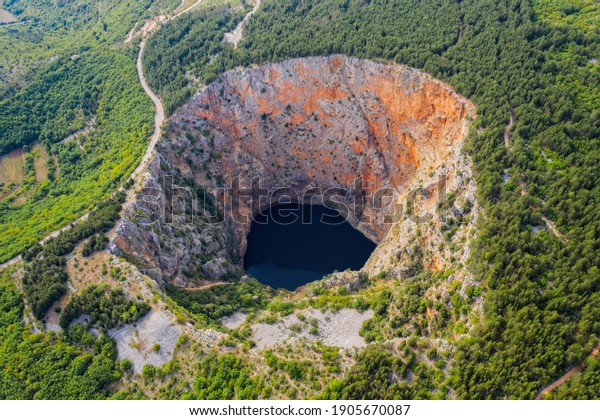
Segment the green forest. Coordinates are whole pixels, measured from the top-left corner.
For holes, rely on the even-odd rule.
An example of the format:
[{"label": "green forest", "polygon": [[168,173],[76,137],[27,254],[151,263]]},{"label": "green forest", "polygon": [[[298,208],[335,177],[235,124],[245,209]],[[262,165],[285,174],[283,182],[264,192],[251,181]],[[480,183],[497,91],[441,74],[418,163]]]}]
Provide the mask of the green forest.
[{"label": "green forest", "polygon": [[[223,34],[233,29],[249,9],[218,6],[190,13],[164,24],[147,42],[143,65],[148,82],[161,97],[170,115],[197,90],[231,68],[294,58],[339,53],[378,61],[402,63],[422,70],[446,82],[477,105],[477,117],[465,151],[473,158],[478,202],[482,209],[468,267],[476,278],[464,297],[454,289],[444,296],[425,296],[425,291],[450,275],[418,269],[400,283],[383,275],[368,280],[370,287],[387,280],[393,288],[353,299],[361,309],[372,308],[375,314],[360,330],[368,345],[355,356],[356,362],[343,376],[330,348],[318,349],[326,363],[319,367],[310,362],[264,353],[269,374],[257,373],[239,354],[192,353],[200,359],[192,367],[194,381],[180,394],[165,380],[155,394],[169,398],[269,398],[275,385],[309,383],[319,398],[341,399],[532,399],[571,368],[582,365],[582,370],[545,398],[568,399],[599,398],[600,359],[590,355],[600,339],[600,117],[600,35],[595,4],[581,0],[264,0],[258,13],[249,20],[238,48],[222,42]],[[120,42],[134,25],[159,10],[173,10],[179,1],[107,1],[102,11],[89,1],[46,2],[13,0],[2,5],[24,23],[0,25],[0,154],[41,143],[49,154],[47,182],[29,185],[25,204],[9,199],[0,201],[0,262],[23,253],[22,290],[13,282],[11,269],[0,272],[0,399],[146,397],[133,388],[113,395],[108,386],[129,370],[116,361],[116,343],[105,335],[94,336],[72,321],[84,313],[103,331],[140,319],[149,309],[147,304],[126,298],[121,290],[90,286],[71,299],[59,317],[63,332],[33,333],[23,320],[25,305],[38,320],[68,291],[65,258],[82,240],[86,257],[106,246],[105,234],[117,221],[124,197],[117,192],[141,158],[152,129],[152,104],[140,86],[135,67],[138,46]],[[295,304],[273,300],[276,293],[252,281],[192,291],[166,285],[166,302],[198,322],[218,329],[218,318],[240,311],[252,316],[264,309],[272,312],[266,323],[293,312]],[[348,293],[317,291],[303,305],[326,307],[353,301]],[[470,331],[463,330],[463,319],[471,314],[474,299],[483,295],[483,320]],[[176,367],[176,361],[161,369],[148,364],[141,375],[145,383],[164,380]],[[36,241],[91,209],[90,217],[41,246]],[[252,347],[248,327],[222,345]],[[93,119],[95,128],[76,142],[60,141],[83,127]],[[451,347],[442,354],[430,342],[442,338],[452,340]],[[382,343],[391,338],[401,338],[397,355]],[[514,120],[508,148],[503,137],[512,114]],[[430,308],[438,311],[431,325],[424,318]],[[321,389],[316,377],[326,377],[330,382]],[[427,363],[416,356],[426,354]]]},{"label": "green forest", "polygon": [[273,295],[273,291],[266,288],[256,280],[252,280],[238,284],[232,284],[212,287],[204,290],[190,291],[181,290],[174,286],[170,285],[166,285],[166,290],[169,296],[179,305],[200,317],[204,322],[215,325],[220,323],[219,319],[224,316],[230,315],[237,311],[254,312],[258,309],[264,308],[269,300]]},{"label": "green forest", "polygon": [[[97,204],[89,214],[88,218],[63,231],[56,236],[49,239],[44,245],[36,244],[23,253],[23,258],[25,262],[22,284],[23,291],[31,308],[33,315],[40,320],[52,305],[66,294],[67,288],[68,275],[65,269],[65,256],[73,251],[78,242],[97,233],[104,233],[114,226],[119,214],[124,197],[124,192],[118,192],[115,197],[107,199]],[[74,303],[75,307],[70,307],[65,319],[66,325],[78,315],[70,315],[78,312],[79,305]],[[119,322],[118,318],[114,321]]]},{"label": "green forest", "polygon": [[600,399],[600,361],[597,356],[591,357],[587,360],[586,365],[581,372],[576,374],[564,384],[551,393],[545,398],[550,399],[577,400],[595,399],[594,400]]},{"label": "green forest", "polygon": [[103,0],[99,6],[97,1],[87,0],[69,0],[55,1],[33,0],[4,0],[1,7],[16,16],[17,22],[0,26],[0,92],[17,89],[25,84],[36,80],[49,64],[57,58],[106,47],[121,42],[134,25],[164,10],[172,10],[180,3],[176,0],[130,0],[126,2],[118,0]]},{"label": "green forest", "polygon": [[[14,201],[11,197],[0,200],[0,261],[4,261],[18,254],[51,232],[73,221],[115,190],[136,166],[144,151],[153,126],[151,102],[140,86],[135,67],[138,40],[125,44],[126,35],[144,19],[164,10],[171,10],[180,3],[174,0],[120,2],[115,0],[103,1],[99,9],[97,1],[75,1],[47,2],[35,0],[12,0],[3,3],[3,7],[19,19],[19,25],[0,25],[0,151],[1,155],[21,147],[27,152],[33,144],[41,143],[50,157],[47,163],[47,179],[42,182],[27,182],[20,186],[25,203]],[[68,136],[86,127],[91,122],[93,130],[75,141],[61,142]]]},{"label": "green forest", "polygon": [[[594,25],[570,25],[567,19],[557,19],[557,13],[547,13],[550,2],[471,0],[456,1],[332,0],[266,0],[257,15],[250,20],[238,49],[234,51],[224,46],[219,59],[230,68],[297,57],[337,53],[398,62],[421,69],[445,81],[477,104],[477,132],[470,137],[468,150],[475,163],[479,201],[487,217],[481,220],[470,266],[483,287],[485,320],[470,337],[459,341],[450,381],[459,398],[534,398],[543,384],[547,384],[589,355],[600,334],[600,252],[600,215],[596,200],[600,191],[600,74],[596,58],[600,53],[600,34]],[[176,53],[171,59],[166,53],[161,64],[146,64],[149,73],[172,66],[208,82],[207,69],[197,70],[212,57],[190,54],[182,20],[173,22],[156,35],[155,43]],[[504,147],[503,134],[511,111],[516,116],[509,150]],[[547,229],[535,233],[531,226],[543,225],[543,216],[554,222],[562,236],[558,238]],[[164,95],[180,96],[181,85],[156,82],[163,89],[173,89]],[[513,181],[505,183],[501,176],[506,168]],[[343,386],[352,387],[352,375]],[[200,21],[196,30],[203,30],[204,22]]]},{"label": "green forest", "polygon": [[85,331],[81,325],[75,325],[65,332],[57,333],[31,333],[29,326],[24,325],[21,319],[24,307],[21,297],[6,272],[0,273],[0,399],[103,399],[108,397],[107,385],[118,379],[122,375],[116,362],[116,348],[113,341],[103,334],[97,338]]},{"label": "green forest", "polygon": [[[161,96],[166,111],[169,115],[178,107],[184,104],[199,87],[198,83],[206,84],[214,80],[218,75],[232,66],[233,45],[222,42],[225,33],[234,29],[245,13],[246,9],[235,12],[224,6],[216,6],[198,12],[186,14],[162,28],[150,38],[144,53],[144,69],[152,89]],[[191,73],[195,78],[189,78]]]},{"label": "green forest", "polygon": [[[13,132],[16,143],[7,143],[6,147],[16,147],[23,141],[30,142],[41,138],[53,159],[49,160],[50,173],[57,173],[54,180],[35,186],[32,198],[24,204],[11,203],[6,200],[0,202],[0,260],[5,260],[19,253],[49,233],[74,220],[99,201],[109,196],[118,186],[122,185],[128,175],[136,166],[143,153],[152,129],[152,110],[150,100],[139,86],[133,58],[126,53],[104,52],[100,53],[87,53],[76,59],[88,63],[79,65],[66,61],[58,72],[84,71],[68,77],[74,88],[74,96],[69,99],[64,97],[64,91],[56,90],[56,110],[49,103],[40,99],[44,92],[38,93],[31,87],[26,87],[17,100],[6,99],[11,103],[10,107],[0,107],[4,113],[14,109],[17,116],[24,108],[35,112],[37,103],[44,107],[37,115],[41,120],[39,132],[31,132],[31,138],[24,129],[25,125],[34,129],[30,122],[36,121],[36,114],[29,119],[23,110],[24,119],[15,116],[7,117],[5,126],[6,139],[10,140]],[[86,95],[80,93],[80,76],[89,80],[90,95],[89,99],[97,128],[85,138],[80,148],[76,141],[55,143],[62,135],[69,134],[59,122],[64,118],[78,114],[77,108]],[[54,85],[49,85],[50,92],[44,98],[53,98]],[[70,104],[75,107],[71,115],[64,110]],[[81,110],[79,123],[83,125],[85,112]],[[61,116],[57,120],[52,117],[55,113]],[[78,124],[76,118],[70,123]]]},{"label": "green forest", "polygon": [[96,326],[105,332],[112,328],[117,328],[129,323],[134,323],[146,314],[150,309],[148,304],[127,299],[122,289],[111,289],[104,285],[100,286],[97,285],[88,287],[71,299],[62,311],[59,320],[59,325],[64,329],[68,329],[72,321],[82,315],[86,315],[90,317],[87,325],[92,326]]}]

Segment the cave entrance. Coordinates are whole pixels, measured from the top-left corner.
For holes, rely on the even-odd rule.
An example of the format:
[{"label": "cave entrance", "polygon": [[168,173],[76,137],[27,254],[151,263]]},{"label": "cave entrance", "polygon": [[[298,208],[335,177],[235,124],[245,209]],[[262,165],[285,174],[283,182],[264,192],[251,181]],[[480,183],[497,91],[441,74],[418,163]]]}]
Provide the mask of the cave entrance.
[{"label": "cave entrance", "polygon": [[250,229],[244,261],[244,268],[246,272],[265,284],[278,288],[293,290],[302,285],[319,279],[336,270],[341,271],[348,269],[357,270],[361,269],[377,245],[352,227],[338,211],[321,205],[309,205],[290,203],[275,205],[264,210],[255,216]]}]

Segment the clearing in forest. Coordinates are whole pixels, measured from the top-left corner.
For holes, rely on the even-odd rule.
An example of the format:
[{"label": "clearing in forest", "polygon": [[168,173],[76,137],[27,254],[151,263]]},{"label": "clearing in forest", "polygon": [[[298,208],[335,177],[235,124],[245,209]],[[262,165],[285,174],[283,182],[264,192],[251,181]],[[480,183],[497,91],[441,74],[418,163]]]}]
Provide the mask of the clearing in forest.
[{"label": "clearing in forest", "polygon": [[22,149],[17,149],[0,157],[0,182],[5,186],[9,184],[19,184],[23,182],[24,178],[24,154]]},{"label": "clearing in forest", "polygon": [[35,171],[35,178],[36,182],[40,183],[46,181],[48,178],[48,160],[49,158],[46,149],[40,143],[36,143],[32,149],[32,154],[34,158],[33,163]]},{"label": "clearing in forest", "polygon": [[[23,204],[20,188],[23,184],[30,185],[31,180],[26,180],[26,167],[27,155],[21,147],[12,151],[0,157],[0,199],[3,199],[14,196],[16,200],[16,204]],[[42,183],[48,179],[48,163],[49,157],[47,152],[41,143],[35,143],[31,149],[31,155],[33,158],[33,166],[35,174],[35,184]],[[17,195],[21,198],[17,200]]]}]

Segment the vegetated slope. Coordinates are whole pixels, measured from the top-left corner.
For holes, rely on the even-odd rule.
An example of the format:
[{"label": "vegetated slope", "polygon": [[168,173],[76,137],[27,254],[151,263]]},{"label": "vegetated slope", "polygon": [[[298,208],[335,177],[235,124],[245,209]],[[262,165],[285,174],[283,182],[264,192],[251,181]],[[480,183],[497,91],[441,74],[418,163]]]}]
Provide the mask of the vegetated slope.
[{"label": "vegetated slope", "polygon": [[[81,67],[95,73],[95,79],[90,73],[78,75],[96,82],[89,85],[92,91],[97,91],[98,104],[94,111],[97,129],[82,139],[83,149],[75,142],[46,144],[53,158],[48,161],[50,173],[54,173],[58,165],[58,177],[47,182],[32,185],[33,195],[25,204],[14,204],[6,200],[0,203],[0,259],[5,260],[19,253],[46,235],[76,218],[115,190],[135,167],[144,150],[152,128],[152,114],[150,101],[139,85],[133,59],[121,52],[85,53],[79,59],[87,62]],[[30,97],[38,98],[34,90],[31,95],[19,97],[19,101],[31,100],[30,105],[51,108],[59,105],[62,94],[48,97],[59,102],[50,103],[43,101],[37,102]],[[76,87],[70,99],[77,104],[86,101],[85,95],[80,95]],[[64,62],[66,68],[79,66]],[[50,119],[47,125],[55,127]]]},{"label": "vegetated slope", "polygon": [[547,395],[543,396],[546,399],[555,399],[576,400],[591,399],[596,400],[600,398],[600,358],[597,351],[585,361],[585,366],[580,370],[574,373],[574,375],[564,383]]},{"label": "vegetated slope", "polygon": [[[65,269],[65,256],[73,251],[77,243],[88,237],[97,233],[105,233],[114,226],[114,222],[118,219],[122,201],[124,200],[124,193],[120,192],[115,197],[100,202],[90,213],[88,218],[75,224],[72,228],[61,232],[57,235],[47,240],[44,245],[36,244],[23,254],[23,258],[26,262],[22,279],[22,287],[33,316],[41,320],[50,307],[66,293],[69,277]],[[102,241],[105,247],[107,241]]]},{"label": "vegetated slope", "polygon": [[[368,280],[343,282],[343,272],[306,289],[306,301],[254,301],[251,292],[243,295],[245,303],[270,309],[268,321],[301,305],[372,306],[376,316],[364,327],[365,338],[373,341],[344,378],[331,382],[323,397],[474,398],[530,398],[591,352],[599,332],[598,211],[598,102],[598,35],[538,21],[528,2],[463,1],[413,2],[379,1],[363,2],[326,0],[300,2],[271,0],[251,19],[244,40],[229,59],[232,65],[335,52],[402,61],[446,80],[478,103],[478,134],[472,137],[470,151],[477,169],[479,200],[484,208],[478,243],[474,245],[472,266],[478,283],[455,289],[449,272],[432,273],[417,266],[407,282],[385,272]],[[21,322],[21,308],[14,286],[7,285],[8,295],[1,311],[10,326],[1,329],[3,350],[0,361],[5,398],[90,398],[107,396],[102,387],[115,377],[114,346],[77,331],[75,337],[29,334]],[[163,369],[145,368],[142,380],[159,384],[158,396],[173,398],[188,396],[219,398],[282,395],[314,395],[321,385],[315,378],[340,374],[342,353],[322,348],[302,353],[286,349],[258,355],[255,366],[235,355],[208,355],[199,366],[192,392],[187,381],[173,376],[181,359]],[[583,374],[555,391],[565,396],[594,396],[596,364],[589,362]],[[511,108],[516,113],[510,150],[504,149],[503,136]],[[251,331],[247,327],[231,335],[229,340],[250,348]],[[469,327],[479,322],[472,304],[483,291],[485,319],[474,329]],[[542,216],[554,222],[563,236],[561,240],[544,227]],[[342,286],[333,292],[325,285],[341,281]],[[217,316],[223,312],[217,306],[204,316]],[[439,341],[445,344],[442,352],[430,344]],[[15,379],[42,372],[27,382]],[[366,288],[368,302],[354,286]],[[268,365],[267,373],[257,373],[255,367]],[[393,338],[398,345],[386,345],[381,342]],[[1,239],[13,237],[11,231],[2,233]],[[435,18],[431,25],[415,24]],[[451,381],[446,375],[453,364]],[[57,357],[63,369],[55,368]],[[131,395],[140,395],[133,385]],[[30,354],[42,355],[32,361]],[[323,365],[310,364],[323,359]],[[412,379],[405,382],[389,378]]]},{"label": "vegetated slope", "polygon": [[598,31],[600,23],[597,16],[600,12],[600,4],[593,0],[534,0],[534,4],[538,13],[539,18],[544,20],[552,24],[563,26],[567,25],[575,28],[579,31],[593,33]]},{"label": "vegetated slope", "polygon": [[[147,2],[100,2],[72,2],[46,3],[34,0],[11,2],[7,7],[22,21],[14,29],[0,28],[0,51],[3,76],[17,74],[19,68],[28,68],[20,76],[0,84],[0,153],[7,153],[22,147],[26,155],[32,145],[42,143],[47,153],[46,168],[27,166],[23,182],[3,184],[3,199],[0,203],[0,260],[4,261],[17,254],[49,233],[76,219],[96,202],[112,193],[135,167],[143,152],[152,128],[152,104],[141,89],[135,69],[135,46],[121,46],[121,41],[137,20],[156,12],[176,1],[157,1],[149,8]],[[93,121],[93,129],[82,134],[72,142],[61,142]],[[29,48],[29,43],[34,41],[37,48]],[[47,179],[41,179],[41,173],[47,173]],[[41,35],[31,39],[38,31]]]},{"label": "vegetated slope", "polygon": [[[20,24],[12,31],[0,31],[0,42],[14,42],[0,51],[3,66],[8,66],[12,59],[18,60],[19,66],[27,68],[25,81],[20,83],[1,83],[0,94],[2,114],[0,122],[4,134],[0,140],[0,155],[38,140],[47,143],[54,143],[85,126],[85,118],[96,111],[99,97],[102,93],[103,73],[95,74],[93,70],[94,63],[84,53],[90,50],[106,53],[115,49],[107,47],[120,41],[134,24],[152,11],[171,1],[159,1],[149,10],[146,3],[138,0],[126,4],[112,0],[105,1],[99,6],[97,1],[71,1],[52,3],[35,0],[14,0],[7,6],[20,18]],[[34,42],[47,52],[34,50],[31,56],[19,53],[19,41],[26,47],[20,32],[33,33],[37,30],[43,30],[43,35]],[[0,77],[10,77],[14,70],[8,67],[0,69]],[[79,59],[81,54],[88,60]]]},{"label": "vegetated slope", "polygon": [[66,57],[55,60],[34,80],[14,95],[6,96],[0,103],[0,125],[3,129],[3,134],[0,140],[0,154],[4,154],[22,146],[26,146],[38,141],[49,147],[85,126],[86,120],[96,114],[106,81],[108,59],[105,64],[96,59],[89,53],[74,59]]},{"label": "vegetated slope", "polygon": [[231,67],[232,61],[226,57],[231,56],[233,49],[231,45],[222,42],[225,33],[233,29],[244,16],[244,10],[234,11],[225,6],[217,6],[194,12],[186,13],[159,30],[148,41],[145,50],[143,65],[150,85],[163,101],[167,114],[171,114],[177,107],[183,105],[200,84],[212,81],[222,72]]},{"label": "vegetated slope", "polygon": [[93,399],[106,398],[109,394],[105,387],[120,376],[121,372],[116,364],[116,353],[114,342],[104,335],[97,338],[85,331],[81,325],[76,325],[67,332],[59,334],[51,333],[31,333],[30,326],[23,324],[22,317],[24,306],[21,297],[10,277],[13,273],[5,271],[0,276],[0,399]]},{"label": "vegetated slope", "polygon": [[[445,81],[478,104],[478,133],[471,138],[469,150],[477,171],[478,197],[486,215],[479,224],[478,240],[472,249],[472,269],[485,291],[484,321],[460,342],[455,358],[453,387],[458,398],[533,398],[542,388],[590,353],[599,334],[600,264],[600,215],[596,200],[600,193],[600,85],[597,58],[600,44],[597,30],[582,32],[573,27],[552,25],[538,19],[529,1],[370,1],[266,1],[245,29],[245,36],[232,56],[222,55],[233,65],[280,60],[290,57],[336,53],[392,60],[420,68]],[[516,113],[510,150],[505,150],[503,135],[511,108]],[[543,216],[554,222],[566,240],[565,244],[544,228]],[[509,177],[506,183],[501,176],[506,168]]]},{"label": "vegetated slope", "polygon": [[0,26],[0,92],[33,80],[39,70],[43,70],[45,66],[59,55],[65,53],[70,55],[82,52],[100,45],[120,42],[128,31],[138,22],[163,10],[174,8],[180,3],[176,0],[158,0],[150,2],[143,0],[134,0],[125,2],[117,0],[69,0],[57,2],[49,2],[41,0],[11,0],[4,3],[4,7],[18,19],[18,23]]},{"label": "vegetated slope", "polygon": [[6,10],[0,8],[0,24],[1,24],[11,23],[17,21],[16,17]]},{"label": "vegetated slope", "polygon": [[[536,398],[537,400],[544,399],[546,396],[562,386],[565,382],[571,382],[572,378],[578,378],[578,376],[583,369],[587,367],[589,361],[592,365],[592,372],[597,370],[597,362],[596,358],[600,351],[600,342],[594,349],[587,359],[580,364],[572,368],[566,373],[554,382],[543,389]],[[594,393],[594,389],[583,388],[583,390],[577,390],[579,393],[580,391]],[[571,391],[567,390],[563,395],[568,395]],[[591,380],[595,379],[593,372]],[[561,393],[565,391],[565,389],[561,389]]]}]

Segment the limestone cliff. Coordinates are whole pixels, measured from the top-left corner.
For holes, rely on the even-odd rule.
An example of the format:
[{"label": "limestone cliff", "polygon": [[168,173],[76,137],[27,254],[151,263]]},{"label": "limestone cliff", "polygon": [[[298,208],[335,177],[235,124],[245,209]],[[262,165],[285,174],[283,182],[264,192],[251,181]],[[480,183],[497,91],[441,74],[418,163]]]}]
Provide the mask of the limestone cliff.
[{"label": "limestone cliff", "polygon": [[[171,117],[164,136],[157,145],[158,155],[146,177],[146,183],[113,242],[114,249],[180,283],[239,276],[252,214],[270,205],[268,197],[291,196],[293,200],[326,204],[342,210],[355,227],[380,244],[365,267],[370,274],[388,270],[400,275],[417,263],[437,270],[465,259],[468,254],[468,231],[477,215],[469,159],[459,153],[474,114],[473,105],[444,84],[417,70],[398,65],[388,65],[337,55],[289,60],[281,63],[228,72],[206,87]],[[407,204],[416,197],[419,204],[412,212]],[[453,247],[441,245],[458,239]]]}]

